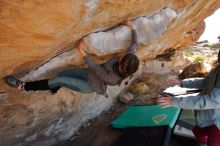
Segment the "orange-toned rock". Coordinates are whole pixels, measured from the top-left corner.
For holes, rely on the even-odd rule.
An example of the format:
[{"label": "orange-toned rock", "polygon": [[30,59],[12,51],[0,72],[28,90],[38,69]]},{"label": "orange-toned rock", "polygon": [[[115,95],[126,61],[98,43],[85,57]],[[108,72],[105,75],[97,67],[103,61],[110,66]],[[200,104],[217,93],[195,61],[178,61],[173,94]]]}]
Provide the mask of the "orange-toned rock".
[{"label": "orange-toned rock", "polygon": [[[137,28],[139,46],[137,53],[141,60],[150,60],[167,49],[189,45],[198,39],[204,28],[203,20],[214,12],[220,5],[219,0],[201,0],[197,1],[191,0],[150,0],[127,0],[123,1],[119,0],[90,0],[86,1],[74,0],[49,0],[45,1],[39,0],[24,1],[18,0],[0,0],[0,78],[11,74],[15,74],[23,80],[37,80],[50,77],[54,77],[58,71],[71,66],[82,66],[84,63],[73,46],[76,41],[85,35],[86,45],[93,48],[87,51],[92,54],[95,60],[100,63],[105,61],[116,53],[120,53],[126,50],[131,42],[131,31],[126,27],[117,25],[128,19],[132,19]],[[115,98],[106,99],[95,94],[80,94],[64,88],[54,95],[49,92],[21,92],[15,91],[4,84],[3,80],[0,80],[0,84],[1,92],[7,92],[0,95],[0,145],[51,145],[61,140],[69,138],[77,129],[84,122],[98,115],[103,111],[111,107],[115,100]],[[115,97],[123,87],[113,87],[108,90],[110,96]]]},{"label": "orange-toned rock", "polygon": [[[2,0],[0,4],[1,13],[0,14],[1,21],[0,28],[0,64],[1,68],[0,77],[10,74],[25,71],[29,71],[43,63],[45,61],[59,53],[72,48],[75,41],[91,32],[102,30],[115,26],[127,19],[133,19],[142,16],[150,16],[150,17],[159,12],[164,8],[168,7],[176,12],[178,17],[171,25],[167,26],[163,33],[156,37],[151,38],[151,43],[146,46],[140,48],[140,57],[147,59],[152,58],[162,50],[164,50],[182,41],[187,32],[191,31],[218,7],[217,0],[202,0],[195,3],[191,0],[177,1],[179,0],[170,0],[151,1],[145,0],[137,1],[133,0],[123,1],[113,1],[109,0],[97,1],[74,1],[69,0],[65,1],[60,0],[48,1],[41,1],[37,0],[27,1],[12,1]],[[150,30],[154,27],[153,22],[151,22],[151,25],[147,26]]]}]

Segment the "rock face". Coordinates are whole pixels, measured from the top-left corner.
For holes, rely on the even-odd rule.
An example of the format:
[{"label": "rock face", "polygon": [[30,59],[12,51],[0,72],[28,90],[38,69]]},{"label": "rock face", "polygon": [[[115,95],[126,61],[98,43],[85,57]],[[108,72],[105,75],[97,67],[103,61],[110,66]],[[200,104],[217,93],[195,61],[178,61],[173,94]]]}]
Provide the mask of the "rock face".
[{"label": "rock face", "polygon": [[[85,37],[85,42],[89,52],[94,54],[103,55],[120,51],[120,49],[123,49],[128,48],[131,41],[131,30],[128,28],[124,26],[119,26],[114,29],[104,32],[92,33]],[[140,17],[134,20],[133,21],[136,27],[138,42],[139,44],[143,44],[144,46],[148,45],[153,41],[157,39],[165,32],[168,27],[174,20],[177,16],[177,13],[173,10],[169,8],[164,8],[158,13],[149,17],[146,16]]]},{"label": "rock face", "polygon": [[179,74],[178,78],[181,79],[191,78],[196,77],[204,77],[207,73],[208,71],[206,69],[204,64],[200,62],[195,62],[197,63],[193,63],[188,66],[185,67],[183,71]]},{"label": "rock face", "polygon": [[[78,53],[73,47],[76,41],[85,35],[84,41],[87,47],[87,52],[94,55],[94,59],[99,63],[102,63],[117,53],[125,51],[131,42],[131,30],[127,27],[119,24],[128,19],[132,19],[137,28],[138,42],[139,47],[137,53],[139,57],[142,61],[150,60],[167,49],[172,48],[177,48],[189,45],[196,41],[204,30],[205,26],[203,20],[214,12],[220,5],[219,0],[201,0],[197,1],[193,0],[162,0],[158,1],[140,0],[141,1],[129,0],[124,1],[118,0],[88,0],[84,1],[62,0],[50,0],[46,1],[38,0],[25,1],[17,0],[12,1],[4,0],[0,0],[0,67],[0,78],[12,74],[26,81],[31,81],[54,77],[59,71],[69,67],[83,66],[83,60],[78,57]],[[80,94],[63,87],[58,93],[53,95],[49,92],[19,92],[7,87],[1,78],[0,85],[1,89],[0,100],[0,146],[11,145],[51,145],[61,140],[69,138],[83,122],[95,117],[105,110],[109,109],[114,102],[116,96],[124,86],[118,87],[112,87],[108,89],[109,94],[112,98],[106,99],[103,97],[95,94]]]},{"label": "rock face", "polygon": [[[105,0],[101,1],[97,0],[85,1],[74,1],[70,0],[64,1],[60,0],[48,1],[32,0],[34,1],[12,1],[2,0],[0,5],[1,11],[0,15],[1,19],[0,30],[1,39],[0,37],[1,50],[0,48],[1,68],[0,77],[14,73],[31,70],[50,58],[73,47],[75,41],[91,32],[97,32],[117,25],[127,19],[136,19],[137,17],[144,16],[143,18],[137,19],[135,23],[139,25],[138,30],[143,33],[139,35],[144,38],[139,38],[139,42],[148,46],[140,47],[141,57],[146,59],[154,57],[158,53],[167,48],[180,45],[187,42],[191,43],[197,39],[203,30],[197,30],[198,26],[203,22],[204,18],[210,15],[218,8],[219,4],[217,0],[208,1],[204,0],[199,1],[189,0],[177,1],[179,0],[169,0],[151,1],[145,0],[137,1],[133,0],[129,1],[117,1]],[[128,32],[123,29],[120,35],[125,36]],[[127,42],[126,45],[116,45],[116,48],[123,47],[127,47]],[[93,45],[97,47],[94,40]],[[116,49],[113,46],[113,51]],[[124,38],[121,40],[128,40]]]}]

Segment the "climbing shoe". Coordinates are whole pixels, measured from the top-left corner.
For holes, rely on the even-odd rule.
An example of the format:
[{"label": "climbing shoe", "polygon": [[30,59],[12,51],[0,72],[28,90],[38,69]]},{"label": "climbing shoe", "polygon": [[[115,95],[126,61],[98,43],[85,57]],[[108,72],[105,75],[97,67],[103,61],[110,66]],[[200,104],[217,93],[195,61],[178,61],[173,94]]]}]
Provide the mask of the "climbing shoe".
[{"label": "climbing shoe", "polygon": [[4,79],[5,81],[9,86],[17,88],[17,90],[23,90],[24,88],[24,82],[21,81],[11,76],[6,76]]}]

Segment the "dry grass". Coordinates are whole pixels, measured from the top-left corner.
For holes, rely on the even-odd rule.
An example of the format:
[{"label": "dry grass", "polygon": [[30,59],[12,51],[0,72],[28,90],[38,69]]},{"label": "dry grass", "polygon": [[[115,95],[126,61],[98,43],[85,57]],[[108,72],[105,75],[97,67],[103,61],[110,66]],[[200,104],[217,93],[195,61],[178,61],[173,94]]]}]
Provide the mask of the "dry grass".
[{"label": "dry grass", "polygon": [[132,93],[139,96],[149,93],[155,92],[159,93],[157,92],[162,92],[167,86],[167,85],[164,80],[161,76],[161,75],[146,73],[143,74],[133,82],[134,83],[130,85],[129,90]]}]

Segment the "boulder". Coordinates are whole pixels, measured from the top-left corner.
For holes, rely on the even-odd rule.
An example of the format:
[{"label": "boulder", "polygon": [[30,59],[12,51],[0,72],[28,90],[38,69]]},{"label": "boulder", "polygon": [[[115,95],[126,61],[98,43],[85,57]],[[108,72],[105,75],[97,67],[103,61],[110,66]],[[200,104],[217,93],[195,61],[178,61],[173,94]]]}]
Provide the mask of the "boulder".
[{"label": "boulder", "polygon": [[208,72],[205,66],[202,62],[196,62],[194,63],[193,63],[185,67],[183,70],[178,76],[179,79],[183,79],[197,77],[205,77],[205,76]]},{"label": "boulder", "polygon": [[183,46],[187,46],[198,40],[205,28],[204,19],[213,13],[220,5],[219,0],[201,0],[197,1],[191,0],[151,0],[153,1],[145,0],[138,1],[132,0],[127,1],[115,0],[91,0],[87,1],[59,0],[33,0],[29,1],[15,0],[1,0],[0,5],[0,16],[1,20],[0,27],[0,86],[1,90],[0,99],[0,146],[11,145],[28,146],[35,145],[45,146],[52,145],[60,141],[70,138],[81,125],[88,120],[97,116],[102,112],[108,110],[115,102],[116,97],[125,86],[115,87],[108,87],[108,94],[112,97],[107,99],[95,93],[89,94],[81,94],[70,90],[66,88],[61,88],[56,95],[47,91],[27,92],[19,92],[7,86],[3,81],[3,77],[7,75],[13,75],[24,81],[33,81],[42,79],[55,77],[59,71],[73,67],[86,67],[84,62],[74,47],[75,42],[83,37],[87,47],[87,52],[92,55],[96,63],[102,63],[116,55],[121,55],[131,43],[131,30],[125,26],[120,24],[128,19],[133,21],[137,28],[138,42],[138,47],[137,54],[141,61],[147,61],[151,60],[169,48],[179,48]]}]

